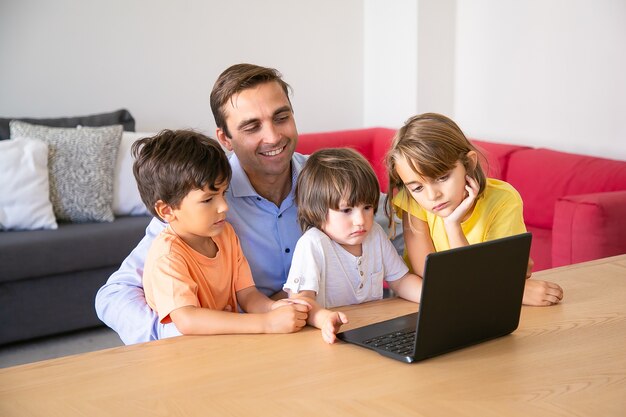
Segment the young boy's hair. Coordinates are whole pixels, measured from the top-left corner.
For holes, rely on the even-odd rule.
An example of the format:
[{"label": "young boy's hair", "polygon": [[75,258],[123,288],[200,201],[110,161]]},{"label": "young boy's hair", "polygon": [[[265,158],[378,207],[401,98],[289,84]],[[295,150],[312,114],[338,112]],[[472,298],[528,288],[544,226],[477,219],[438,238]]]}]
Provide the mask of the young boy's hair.
[{"label": "young boy's hair", "polygon": [[368,161],[358,152],[349,148],[331,148],[319,150],[310,155],[298,177],[295,193],[296,202],[298,209],[298,220],[303,231],[313,227],[321,229],[326,221],[329,209],[337,210],[343,200],[351,207],[361,204],[371,204],[376,212],[380,196],[380,188],[377,177]]},{"label": "young boy's hair", "polygon": [[155,204],[160,200],[174,208],[178,208],[188,193],[195,189],[201,189],[207,186],[213,191],[217,191],[217,185],[230,182],[232,173],[230,165],[224,151],[217,141],[197,132],[190,130],[164,130],[155,136],[141,139],[132,144],[131,153],[134,158],[133,171],[142,200],[152,215],[159,217],[155,209]]},{"label": "young boy's hair", "polygon": [[290,87],[282,78],[282,74],[274,68],[268,68],[246,63],[233,65],[222,72],[216,81],[210,95],[210,104],[217,127],[223,130],[228,139],[232,137],[226,125],[226,116],[224,110],[224,105],[236,94],[246,89],[252,88],[264,83],[271,82],[277,82],[285,93],[290,104],[289,93]]}]

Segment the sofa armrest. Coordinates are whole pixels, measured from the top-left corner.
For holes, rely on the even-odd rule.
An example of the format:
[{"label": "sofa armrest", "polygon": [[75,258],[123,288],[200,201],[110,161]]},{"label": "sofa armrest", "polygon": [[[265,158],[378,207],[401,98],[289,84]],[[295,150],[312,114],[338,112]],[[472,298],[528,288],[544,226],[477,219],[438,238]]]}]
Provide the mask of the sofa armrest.
[{"label": "sofa armrest", "polygon": [[556,201],[553,228],[552,253],[552,266],[554,267],[587,261],[626,253],[626,191],[609,192],[561,197]]}]

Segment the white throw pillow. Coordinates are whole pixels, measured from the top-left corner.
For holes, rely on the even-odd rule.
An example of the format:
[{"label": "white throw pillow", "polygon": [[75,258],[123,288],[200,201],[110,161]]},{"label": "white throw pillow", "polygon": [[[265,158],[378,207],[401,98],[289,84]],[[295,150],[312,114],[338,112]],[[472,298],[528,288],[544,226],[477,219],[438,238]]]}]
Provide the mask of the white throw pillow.
[{"label": "white throw pillow", "polygon": [[0,230],[23,230],[46,229],[57,229],[57,225],[49,195],[48,156],[48,145],[41,140],[26,138],[7,140],[0,141]]},{"label": "white throw pillow", "polygon": [[132,168],[134,160],[131,155],[131,147],[134,142],[142,138],[154,136],[154,133],[128,132],[124,131],[122,137],[119,149],[114,177],[114,185],[113,208],[115,215],[151,215],[141,200]]}]

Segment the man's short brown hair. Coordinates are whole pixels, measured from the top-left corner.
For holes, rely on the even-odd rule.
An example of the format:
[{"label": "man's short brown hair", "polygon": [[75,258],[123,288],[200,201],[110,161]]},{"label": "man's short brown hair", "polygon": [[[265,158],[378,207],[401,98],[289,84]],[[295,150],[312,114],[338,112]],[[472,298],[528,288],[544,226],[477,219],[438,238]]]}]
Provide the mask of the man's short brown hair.
[{"label": "man's short brown hair", "polygon": [[224,110],[224,105],[236,94],[243,90],[255,87],[260,84],[271,82],[277,82],[283,90],[290,104],[289,95],[290,86],[286,82],[282,80],[282,74],[275,69],[263,67],[251,64],[242,63],[231,66],[222,72],[215,83],[210,96],[210,104],[217,127],[221,129],[229,139],[232,137],[226,125],[226,116]]}]

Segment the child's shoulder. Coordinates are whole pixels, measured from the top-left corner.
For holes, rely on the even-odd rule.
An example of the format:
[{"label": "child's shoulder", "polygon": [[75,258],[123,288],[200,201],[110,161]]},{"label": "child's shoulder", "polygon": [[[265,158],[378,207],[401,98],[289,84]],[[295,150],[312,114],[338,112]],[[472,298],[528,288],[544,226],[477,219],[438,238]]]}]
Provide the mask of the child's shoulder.
[{"label": "child's shoulder", "polygon": [[324,232],[317,228],[311,227],[303,233],[299,241],[307,242],[325,242],[331,239]]},{"label": "child's shoulder", "polygon": [[311,227],[305,231],[301,237],[297,240],[296,246],[299,247],[300,251],[304,250],[311,251],[320,251],[324,252],[328,250],[332,247],[332,239],[325,233],[321,230],[314,227]]},{"label": "child's shoulder", "polygon": [[181,246],[185,246],[183,240],[168,226],[164,229],[156,236],[151,245],[149,252],[152,257],[158,257],[169,254],[173,252],[177,252]]},{"label": "child's shoulder", "polygon": [[501,190],[507,192],[513,192],[517,193],[516,189],[509,183],[505,181],[494,178],[487,178],[487,188],[489,188],[497,190]]},{"label": "child's shoulder", "polygon": [[510,184],[504,181],[498,179],[492,178],[488,178],[486,187],[485,192],[486,199],[517,201],[521,201],[521,197],[516,189]]}]

